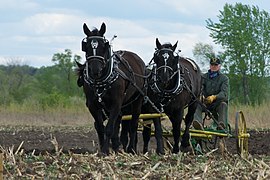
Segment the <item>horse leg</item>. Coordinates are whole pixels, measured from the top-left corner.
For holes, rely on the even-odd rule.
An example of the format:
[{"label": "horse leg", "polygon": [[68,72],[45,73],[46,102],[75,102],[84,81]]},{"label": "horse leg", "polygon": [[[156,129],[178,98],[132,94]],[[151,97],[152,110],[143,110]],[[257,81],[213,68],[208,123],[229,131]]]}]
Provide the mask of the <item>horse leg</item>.
[{"label": "horse leg", "polygon": [[[110,154],[109,153],[109,149],[110,141],[114,136],[118,136],[118,134],[114,134],[115,132],[115,128],[119,128],[118,123],[117,123],[119,115],[121,111],[121,105],[119,105],[120,103],[118,104],[114,104],[109,112],[109,118],[107,124],[105,128],[105,135],[104,144],[102,149],[102,153],[106,155]],[[119,130],[116,131],[119,132]]]},{"label": "horse leg", "polygon": [[115,126],[113,136],[111,140],[112,142],[112,149],[116,152],[120,151],[119,150],[119,147],[121,143],[120,144],[119,135],[118,137],[120,127],[121,119],[122,116],[119,116],[115,124]]},{"label": "horse leg", "polygon": [[197,107],[197,103],[195,103],[191,104],[188,108],[188,111],[186,116],[185,119],[185,129],[182,137],[181,146],[180,148],[182,152],[187,152],[191,150],[190,145],[190,141],[189,143],[190,138],[190,134],[189,130],[193,120],[195,112]]},{"label": "horse leg", "polygon": [[121,124],[122,126],[121,130],[120,139],[121,143],[125,152],[127,151],[128,139],[129,132],[130,120],[124,120],[124,122],[123,120]]},{"label": "horse leg", "polygon": [[101,110],[97,110],[95,107],[94,109],[91,105],[91,109],[89,106],[89,110],[95,120],[94,125],[95,128],[98,135],[100,150],[102,150],[104,143],[104,130],[103,119]]},{"label": "horse leg", "polygon": [[132,114],[132,119],[130,123],[130,131],[129,129],[130,136],[130,140],[127,150],[128,153],[133,153],[133,154],[137,152],[136,150],[137,142],[137,135],[138,123],[139,115],[141,114]]},{"label": "horse leg", "polygon": [[173,112],[169,117],[172,123],[173,131],[174,144],[173,146],[172,153],[178,153],[179,151],[179,147],[181,128],[181,123],[183,116],[184,109],[179,110],[181,111],[173,111]]},{"label": "horse leg", "polygon": [[132,108],[132,120],[130,122],[130,141],[128,147],[127,152],[132,153],[137,153],[137,136],[138,124],[139,116],[141,113],[143,97],[139,97],[134,103],[133,101]]},{"label": "horse leg", "polygon": [[98,135],[99,141],[100,149],[102,149],[104,144],[104,127],[103,122],[97,121],[94,122],[95,128],[96,130]]},{"label": "horse leg", "polygon": [[146,124],[143,126],[143,130],[142,132],[144,144],[143,147],[143,153],[147,153],[148,151],[148,147],[151,135],[151,124]]},{"label": "horse leg", "polygon": [[101,109],[99,108],[97,104],[93,103],[94,100],[90,97],[94,97],[87,94],[86,95],[86,105],[90,113],[93,117],[95,121],[94,124],[94,126],[96,130],[98,136],[99,142],[100,150],[102,150],[104,145],[104,128],[105,128],[103,124],[104,120]]},{"label": "horse leg", "polygon": [[161,122],[160,118],[157,118],[153,119],[153,120],[155,128],[155,136],[157,145],[156,152],[159,155],[163,155],[165,154],[164,149],[163,139],[162,135],[162,131]]}]

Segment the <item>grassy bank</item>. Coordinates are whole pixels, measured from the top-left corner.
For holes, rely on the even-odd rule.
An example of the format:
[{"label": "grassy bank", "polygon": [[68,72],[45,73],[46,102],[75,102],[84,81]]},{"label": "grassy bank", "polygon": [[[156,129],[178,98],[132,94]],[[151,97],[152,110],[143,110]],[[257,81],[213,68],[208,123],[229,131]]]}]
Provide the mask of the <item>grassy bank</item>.
[{"label": "grassy bank", "polygon": [[78,98],[73,98],[66,104],[60,103],[52,106],[44,105],[34,101],[29,101],[28,103],[18,104],[13,103],[7,106],[0,106],[0,125],[18,125],[27,126],[31,125],[32,126],[82,126],[89,125],[93,124],[93,119],[85,105],[85,100]]},{"label": "grassy bank", "polygon": [[[78,126],[93,125],[93,119],[85,105],[85,100],[78,98],[72,98],[68,104],[59,104],[52,106],[43,106],[38,103],[34,102],[29,102],[21,104],[11,104],[8,106],[0,106],[0,125],[22,125],[45,126]],[[252,129],[261,128],[265,129],[270,127],[270,113],[269,109],[270,103],[263,103],[265,104],[255,106],[237,105],[230,105],[229,112],[229,119],[230,123],[234,128],[235,120],[235,113],[240,110],[243,111],[248,128]]]}]

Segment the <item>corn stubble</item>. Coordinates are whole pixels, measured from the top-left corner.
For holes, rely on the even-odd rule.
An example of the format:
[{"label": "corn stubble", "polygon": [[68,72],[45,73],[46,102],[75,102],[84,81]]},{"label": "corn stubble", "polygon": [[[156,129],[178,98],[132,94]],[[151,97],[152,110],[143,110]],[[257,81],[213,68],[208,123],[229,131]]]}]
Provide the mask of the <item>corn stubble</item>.
[{"label": "corn stubble", "polygon": [[85,154],[63,153],[57,142],[57,138],[53,138],[51,142],[54,146],[56,152],[52,154],[47,153],[36,155],[34,151],[27,154],[21,148],[23,143],[15,150],[13,146],[7,149],[1,148],[3,156],[3,175],[4,179],[16,179],[20,178],[33,179],[55,179],[53,178],[62,179],[125,179],[129,178],[134,179],[216,179],[266,179],[270,178],[270,157],[264,156],[250,156],[244,159],[236,155],[231,154],[224,149],[222,153],[208,153],[204,155],[197,155],[178,153],[180,154],[172,154],[168,152],[163,156],[158,156],[154,153],[150,154],[145,154],[133,155],[122,152],[117,154],[112,154],[108,156],[101,156],[97,153],[91,154]]}]

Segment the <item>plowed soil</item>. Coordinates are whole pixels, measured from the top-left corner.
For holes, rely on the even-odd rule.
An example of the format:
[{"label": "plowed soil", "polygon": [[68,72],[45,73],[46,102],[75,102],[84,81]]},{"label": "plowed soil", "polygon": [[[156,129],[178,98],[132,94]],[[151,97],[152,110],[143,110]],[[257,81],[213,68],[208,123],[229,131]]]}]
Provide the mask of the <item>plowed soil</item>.
[{"label": "plowed soil", "polygon": [[[18,147],[23,150],[27,153],[33,153],[37,154],[46,152],[53,153],[56,151],[57,146],[60,150],[62,147],[62,151],[67,152],[71,151],[75,153],[93,153],[97,152],[99,148],[98,141],[96,133],[94,129],[86,128],[63,128],[59,129],[53,128],[11,128],[13,129],[3,130],[3,128],[0,132],[0,145],[4,148],[9,148],[13,147],[14,151],[17,151]],[[248,141],[249,151],[250,155],[266,155],[270,156],[270,130],[261,131],[249,130],[250,137]],[[226,138],[226,144],[227,150],[231,153],[236,153],[236,138]],[[138,151],[141,152],[142,150],[142,138],[139,132]],[[150,149],[154,152],[155,146],[155,138],[151,137]]]}]

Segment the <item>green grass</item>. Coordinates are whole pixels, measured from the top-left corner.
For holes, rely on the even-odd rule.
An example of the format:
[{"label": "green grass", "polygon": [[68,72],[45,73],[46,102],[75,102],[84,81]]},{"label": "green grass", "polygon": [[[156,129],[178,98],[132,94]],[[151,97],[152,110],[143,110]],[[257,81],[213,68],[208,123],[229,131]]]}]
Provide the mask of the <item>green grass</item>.
[{"label": "green grass", "polygon": [[[68,104],[59,104],[52,106],[45,106],[35,101],[28,101],[21,104],[12,103],[8,106],[0,106],[0,125],[16,125],[49,126],[82,126],[86,125],[93,124],[93,119],[85,105],[85,99],[73,97],[67,100]],[[248,129],[257,129],[259,128],[266,129],[270,128],[270,113],[269,109],[270,103],[264,103],[264,104],[255,106],[239,105],[233,104],[229,106],[229,114],[228,114],[230,126],[234,127],[235,121],[235,115],[237,111],[242,111],[244,114]]]}]

